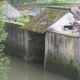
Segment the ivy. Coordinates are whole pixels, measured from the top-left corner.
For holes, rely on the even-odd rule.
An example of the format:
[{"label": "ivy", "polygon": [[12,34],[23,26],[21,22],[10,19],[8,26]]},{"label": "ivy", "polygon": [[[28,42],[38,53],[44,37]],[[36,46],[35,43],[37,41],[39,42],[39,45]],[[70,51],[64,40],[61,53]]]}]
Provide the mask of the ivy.
[{"label": "ivy", "polygon": [[0,7],[0,80],[7,80],[7,72],[9,68],[8,65],[10,62],[9,58],[7,57],[3,57],[4,55],[3,56],[4,52],[4,49],[5,47],[3,43],[6,39],[7,35],[7,34],[4,29],[5,29],[5,25],[4,20],[2,13],[4,11],[2,7]]}]

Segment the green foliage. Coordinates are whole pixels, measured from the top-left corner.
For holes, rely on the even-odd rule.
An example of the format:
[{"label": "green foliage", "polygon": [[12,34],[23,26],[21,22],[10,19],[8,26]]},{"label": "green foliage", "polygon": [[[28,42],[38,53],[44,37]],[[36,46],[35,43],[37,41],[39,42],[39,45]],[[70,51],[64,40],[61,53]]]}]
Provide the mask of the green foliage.
[{"label": "green foliage", "polygon": [[37,4],[50,5],[60,5],[64,4],[62,5],[67,4],[77,4],[77,3],[79,4],[80,2],[79,0],[78,1],[78,2],[77,1],[77,0],[75,1],[76,0],[71,1],[73,0],[69,1],[71,0],[6,0],[12,4],[17,6],[18,5],[26,3],[31,4]]},{"label": "green foliage", "polygon": [[30,21],[29,17],[24,17],[26,18],[18,18],[17,21],[18,22],[22,23],[26,23]]},{"label": "green foliage", "polygon": [[8,65],[10,62],[8,58],[9,57],[4,57],[2,58],[1,56],[0,61],[0,80],[6,80],[7,78],[7,72],[9,69]]},{"label": "green foliage", "polygon": [[8,65],[10,61],[9,60],[7,57],[3,57],[4,51],[3,51],[5,47],[4,46],[3,42],[6,40],[7,34],[4,29],[5,29],[5,25],[3,15],[2,16],[3,11],[4,11],[2,7],[0,7],[0,80],[6,80],[7,78],[7,72],[9,68]]},{"label": "green foliage", "polygon": [[0,2],[7,1],[5,0],[0,0]]},{"label": "green foliage", "polygon": [[73,59],[70,59],[69,63],[72,64],[73,64]]}]

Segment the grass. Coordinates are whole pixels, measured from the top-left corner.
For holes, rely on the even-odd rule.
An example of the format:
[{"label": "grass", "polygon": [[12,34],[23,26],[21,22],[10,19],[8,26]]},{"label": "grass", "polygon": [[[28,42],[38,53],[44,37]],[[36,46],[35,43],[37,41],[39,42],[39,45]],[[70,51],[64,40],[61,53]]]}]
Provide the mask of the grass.
[{"label": "grass", "polygon": [[19,18],[18,17],[17,22],[23,23],[26,23],[30,21],[30,18],[29,17],[25,17],[23,18]]}]

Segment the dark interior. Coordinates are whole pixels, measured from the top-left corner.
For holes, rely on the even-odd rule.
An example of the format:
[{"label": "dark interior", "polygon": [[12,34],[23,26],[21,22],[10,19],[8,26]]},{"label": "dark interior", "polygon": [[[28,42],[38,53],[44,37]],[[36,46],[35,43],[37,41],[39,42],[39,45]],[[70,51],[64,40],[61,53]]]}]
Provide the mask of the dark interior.
[{"label": "dark interior", "polygon": [[73,26],[69,25],[67,25],[63,27],[65,28],[63,29],[68,28],[70,30],[74,29],[73,28]]},{"label": "dark interior", "polygon": [[29,53],[32,54],[30,55],[34,57],[34,60],[32,61],[37,62],[44,62],[44,58],[45,48],[45,34],[40,34],[42,33],[38,34],[40,33],[31,32],[30,30],[29,35],[30,33],[29,40]]}]

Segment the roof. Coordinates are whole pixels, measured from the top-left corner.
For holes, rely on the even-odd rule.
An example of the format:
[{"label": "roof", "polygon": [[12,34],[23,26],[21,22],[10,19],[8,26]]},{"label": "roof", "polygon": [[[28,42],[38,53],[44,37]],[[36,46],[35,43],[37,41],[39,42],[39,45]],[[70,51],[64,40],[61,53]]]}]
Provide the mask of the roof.
[{"label": "roof", "polygon": [[65,14],[69,11],[69,8],[57,7],[48,7],[44,9],[40,14],[35,17],[29,22],[25,25],[20,28],[28,30],[35,32],[41,33],[45,31],[51,24],[55,22]]}]

